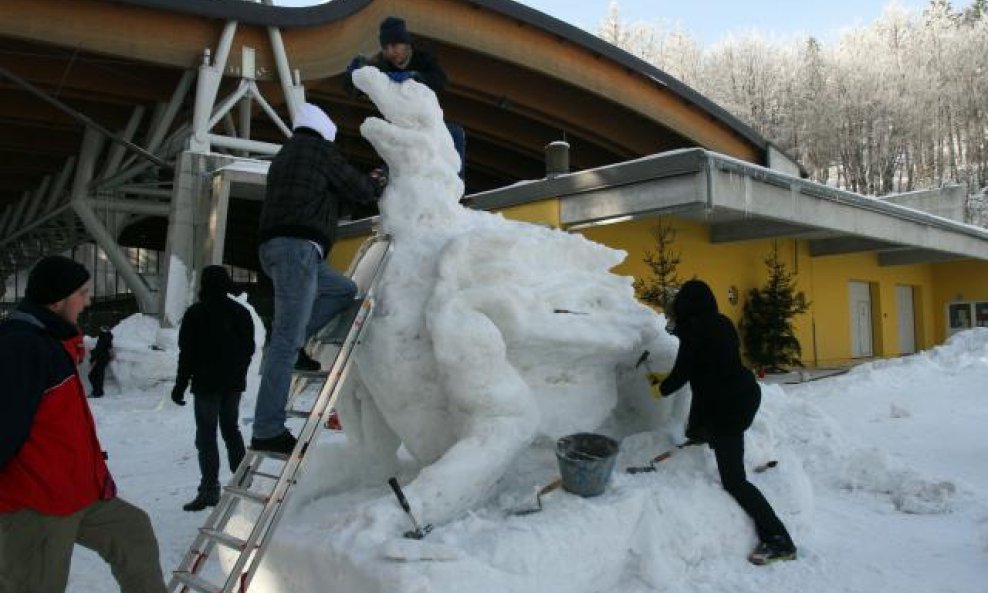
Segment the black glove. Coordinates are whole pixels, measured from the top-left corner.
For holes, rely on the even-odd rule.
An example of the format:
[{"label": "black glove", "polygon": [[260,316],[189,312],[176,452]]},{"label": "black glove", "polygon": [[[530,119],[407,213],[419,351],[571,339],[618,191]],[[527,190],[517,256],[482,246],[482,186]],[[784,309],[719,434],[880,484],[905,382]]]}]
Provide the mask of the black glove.
[{"label": "black glove", "polygon": [[174,403],[181,406],[187,405],[185,399],[184,400],[185,385],[181,384],[176,384],[171,393],[171,398]]},{"label": "black glove", "polygon": [[386,169],[379,167],[370,171],[368,175],[372,184],[375,186],[376,192],[379,196],[381,194],[388,183],[388,175]]},{"label": "black glove", "polygon": [[352,59],[347,68],[346,71],[348,74],[352,74],[355,70],[365,66],[369,63],[368,59],[362,55],[357,55]]}]

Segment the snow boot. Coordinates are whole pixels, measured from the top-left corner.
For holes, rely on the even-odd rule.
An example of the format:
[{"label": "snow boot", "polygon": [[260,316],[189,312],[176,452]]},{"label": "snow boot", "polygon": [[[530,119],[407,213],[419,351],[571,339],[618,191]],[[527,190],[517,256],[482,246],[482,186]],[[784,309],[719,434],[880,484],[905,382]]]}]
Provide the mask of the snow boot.
[{"label": "snow boot", "polygon": [[218,503],[219,497],[218,493],[212,494],[199,493],[192,501],[184,505],[183,506],[183,510],[191,512],[200,511],[208,507],[214,507]]},{"label": "snow boot", "polygon": [[296,438],[288,431],[287,430],[276,436],[268,438],[252,438],[250,448],[256,451],[263,451],[277,453],[286,455],[290,455],[294,449],[296,444]]},{"label": "snow boot", "polygon": [[795,545],[790,541],[782,537],[776,537],[766,541],[760,542],[748,557],[748,560],[753,564],[761,566],[769,564],[776,561],[789,560],[795,560],[797,556],[797,551]]},{"label": "snow boot", "polygon": [[298,356],[294,366],[294,370],[316,372],[321,370],[321,364],[317,361],[313,359],[306,353],[304,349],[300,349],[298,352]]}]

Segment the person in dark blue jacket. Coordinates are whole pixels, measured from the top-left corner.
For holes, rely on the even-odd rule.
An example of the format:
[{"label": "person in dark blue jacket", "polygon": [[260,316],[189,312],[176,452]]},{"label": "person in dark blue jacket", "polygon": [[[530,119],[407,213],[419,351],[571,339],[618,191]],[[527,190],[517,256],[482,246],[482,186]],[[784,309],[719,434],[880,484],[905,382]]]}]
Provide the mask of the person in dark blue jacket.
[{"label": "person in dark blue jacket", "polygon": [[671,305],[672,331],[680,340],[674,367],[659,387],[663,395],[673,394],[689,381],[692,393],[692,402],[685,435],[693,442],[707,442],[714,452],[723,486],[753,520],[760,542],[748,559],[759,566],[778,560],[796,559],[796,548],[785,527],[761,492],[747,480],[744,467],[744,433],[750,426],[760,405],[760,388],[752,372],[743,365],[740,355],[740,340],[732,322],[719,312],[714,294],[706,283],[695,279],[684,283]]},{"label": "person in dark blue jacket", "polygon": [[[377,68],[396,82],[403,82],[410,79],[426,85],[439,97],[443,92],[448,81],[447,76],[434,55],[413,45],[412,37],[408,31],[404,19],[390,15],[380,23],[378,39],[381,50],[369,57],[359,55],[353,58],[344,77],[344,90],[351,95],[358,95],[359,91],[352,82],[352,72],[361,67],[369,65]],[[446,124],[461,162],[459,176],[463,179],[465,168],[466,133],[461,124],[448,120]]]},{"label": "person in dark blue jacket", "polygon": [[255,349],[253,320],[246,308],[228,297],[235,289],[225,267],[217,265],[204,267],[201,276],[199,300],[186,311],[179,332],[179,357],[176,383],[171,397],[178,405],[185,405],[184,393],[190,382],[193,395],[196,426],[195,440],[201,474],[201,479],[196,498],[182,507],[187,511],[198,511],[218,503],[220,487],[218,476],[220,461],[216,434],[218,425],[225,444],[231,471],[235,471],[245,455],[245,445],[238,425],[239,403],[246,384],[246,375]]}]

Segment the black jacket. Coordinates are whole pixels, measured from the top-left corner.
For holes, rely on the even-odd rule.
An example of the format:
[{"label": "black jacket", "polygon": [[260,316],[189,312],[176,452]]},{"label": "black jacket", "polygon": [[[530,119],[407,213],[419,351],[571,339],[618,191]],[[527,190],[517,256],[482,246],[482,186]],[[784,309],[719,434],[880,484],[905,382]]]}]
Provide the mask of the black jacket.
[{"label": "black jacket", "polygon": [[107,364],[111,359],[111,353],[113,338],[111,331],[103,331],[101,330],[98,335],[96,343],[90,353],[90,360],[91,364]]},{"label": "black jacket", "polygon": [[740,356],[740,340],[732,322],[718,311],[715,297],[709,287],[700,280],[691,280],[684,284],[675,298],[671,308],[677,335],[680,341],[674,368],[660,386],[663,395],[678,391],[688,380],[693,394],[689,424],[691,428],[704,430],[714,435],[742,431],[749,427],[760,404],[760,389],[752,372],[743,365]]},{"label": "black jacket", "polygon": [[335,238],[341,200],[364,204],[373,203],[383,190],[371,182],[368,176],[361,173],[348,164],[336,146],[309,128],[299,128],[283,146],[273,160],[268,172],[265,198],[260,216],[259,243],[275,237],[294,237],[315,241],[322,246],[324,254],[328,254]]},{"label": "black jacket", "polygon": [[[405,68],[396,67],[379,52],[367,60],[366,64],[377,67],[383,73],[403,71],[410,73],[413,79],[426,85],[438,96],[445,88],[448,79],[435,57],[428,52],[417,49],[413,49],[411,58]],[[355,94],[359,92],[352,83],[352,72],[347,72],[344,78],[344,88],[348,94]]]},{"label": "black jacket", "polygon": [[255,347],[253,319],[247,309],[227,296],[225,287],[210,285],[204,277],[199,301],[188,308],[183,318],[179,333],[179,345],[180,351],[176,383],[184,390],[191,379],[191,392],[197,396],[241,392],[245,389],[246,375]]}]

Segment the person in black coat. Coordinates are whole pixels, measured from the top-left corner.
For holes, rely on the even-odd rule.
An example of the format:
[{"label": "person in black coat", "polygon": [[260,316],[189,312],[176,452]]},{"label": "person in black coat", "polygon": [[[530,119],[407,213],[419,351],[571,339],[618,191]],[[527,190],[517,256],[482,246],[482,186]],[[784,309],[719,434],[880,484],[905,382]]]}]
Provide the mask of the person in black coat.
[{"label": "person in black coat", "polygon": [[[344,77],[344,90],[351,96],[360,95],[352,81],[352,74],[354,70],[367,65],[374,66],[398,83],[411,79],[426,85],[439,97],[447,84],[447,76],[434,55],[414,46],[404,20],[398,17],[389,16],[380,23],[378,39],[381,50],[369,57],[359,55],[353,58]],[[465,168],[466,133],[461,125],[452,121],[445,121],[455,148],[461,160],[461,166],[458,174],[463,179]]]},{"label": "person in black coat", "polygon": [[100,328],[96,343],[90,353],[90,371],[88,376],[92,389],[90,397],[97,398],[104,396],[104,381],[106,368],[113,357],[112,349],[113,333],[105,326]]},{"label": "person in black coat", "polygon": [[671,305],[671,330],[680,340],[674,367],[659,387],[663,395],[673,394],[689,381],[692,393],[692,401],[686,433],[690,440],[697,443],[707,442],[714,451],[722,485],[753,520],[760,542],[748,559],[755,564],[766,564],[773,561],[796,559],[796,548],[788,532],[760,491],[747,480],[744,467],[744,433],[751,424],[760,404],[760,388],[752,372],[743,365],[740,355],[740,340],[732,322],[719,312],[714,294],[705,282],[691,279],[682,286]]},{"label": "person in black coat", "polygon": [[176,404],[185,405],[184,393],[191,381],[196,425],[195,441],[201,474],[197,497],[182,508],[187,511],[198,511],[218,503],[220,486],[218,476],[220,464],[216,433],[218,425],[225,444],[231,471],[237,468],[245,455],[245,446],[238,424],[239,403],[246,384],[246,374],[255,349],[253,320],[248,310],[227,295],[235,290],[225,267],[214,265],[203,268],[198,302],[189,307],[183,318],[179,333],[179,357],[176,381],[171,397]]}]

